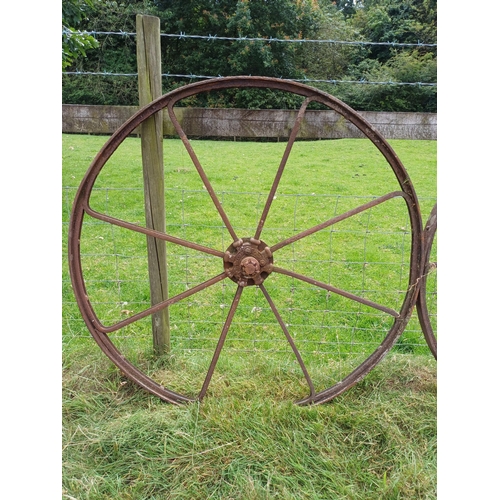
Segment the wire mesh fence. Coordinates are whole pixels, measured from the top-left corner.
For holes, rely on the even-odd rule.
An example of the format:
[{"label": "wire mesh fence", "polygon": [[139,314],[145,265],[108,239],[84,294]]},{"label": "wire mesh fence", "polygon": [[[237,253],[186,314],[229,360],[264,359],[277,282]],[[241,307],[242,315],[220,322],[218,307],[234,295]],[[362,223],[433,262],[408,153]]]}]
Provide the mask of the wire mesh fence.
[{"label": "wire mesh fence", "polygon": [[[310,275],[333,286],[339,286],[352,293],[396,308],[406,290],[411,231],[407,214],[399,207],[391,207],[390,211],[373,209],[341,225],[325,229],[303,241],[293,243],[276,258],[279,266]],[[288,276],[272,276],[266,283],[288,328],[293,332],[301,352],[317,356],[351,356],[371,351],[379,345],[394,318],[383,313]],[[98,315],[105,322],[113,323],[150,306],[145,236],[88,218],[82,232],[82,259],[89,296]],[[236,284],[224,281],[169,308],[172,352],[200,350],[213,351],[230,306]],[[206,216],[210,200],[206,190],[167,189],[167,233],[224,251],[232,242],[222,223],[212,223]],[[289,352],[289,347],[269,306],[256,287],[244,294],[225,349],[240,351]],[[321,219],[324,213],[336,215],[348,207],[359,205],[375,197],[311,194],[281,194],[275,202],[276,217],[271,220],[262,237],[270,242],[295,234],[314,218]],[[168,279],[169,295],[176,295],[223,271],[220,260],[176,245],[167,244]],[[108,215],[127,207],[127,218],[144,225],[143,193],[140,188],[97,188],[93,200]],[[65,344],[91,338],[72,295],[70,279],[67,275],[63,278],[64,339]],[[223,206],[242,206],[245,199],[245,215],[256,221],[266,200],[266,192],[227,191],[218,193]],[[129,339],[137,348],[137,341],[148,351],[151,343],[151,320],[146,318],[113,334],[113,338],[124,350]],[[415,314],[395,348],[404,352],[427,353],[427,347]],[[427,279],[428,306],[432,322],[436,324],[436,280],[434,275]],[[66,235],[70,211],[76,188],[63,188],[64,216],[63,230]],[[242,218],[234,228],[243,234],[252,232],[253,227],[246,225]],[[279,219],[280,212],[288,214],[286,219]]]}]

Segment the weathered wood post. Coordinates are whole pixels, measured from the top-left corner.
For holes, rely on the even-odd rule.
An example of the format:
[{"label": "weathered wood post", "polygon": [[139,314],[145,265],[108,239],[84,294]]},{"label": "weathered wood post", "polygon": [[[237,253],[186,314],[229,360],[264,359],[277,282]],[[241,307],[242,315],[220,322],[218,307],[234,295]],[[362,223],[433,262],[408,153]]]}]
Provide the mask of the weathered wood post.
[{"label": "weathered wood post", "polygon": [[[141,124],[141,145],[143,168],[146,221],[147,227],[160,231],[165,232],[164,168],[163,163],[163,115],[160,111]],[[157,17],[141,15],[136,15],[138,83],[139,93],[139,105],[144,106],[162,95],[160,35],[160,21]],[[168,298],[167,277],[166,242],[148,236],[147,241],[151,304],[156,304]],[[153,338],[154,351],[158,354],[162,354],[170,351],[170,336],[168,307],[152,316]]]}]

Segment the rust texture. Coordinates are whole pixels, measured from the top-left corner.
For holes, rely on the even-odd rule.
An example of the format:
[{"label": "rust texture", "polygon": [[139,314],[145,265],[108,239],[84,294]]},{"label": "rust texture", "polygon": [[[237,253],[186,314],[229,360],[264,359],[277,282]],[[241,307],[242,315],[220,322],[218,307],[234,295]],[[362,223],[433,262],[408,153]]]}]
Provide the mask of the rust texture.
[{"label": "rust texture", "polygon": [[264,243],[254,238],[244,238],[244,239],[233,242],[224,255],[224,268],[228,277],[240,286],[244,287],[250,285],[261,285],[273,270],[273,258],[270,248]]}]

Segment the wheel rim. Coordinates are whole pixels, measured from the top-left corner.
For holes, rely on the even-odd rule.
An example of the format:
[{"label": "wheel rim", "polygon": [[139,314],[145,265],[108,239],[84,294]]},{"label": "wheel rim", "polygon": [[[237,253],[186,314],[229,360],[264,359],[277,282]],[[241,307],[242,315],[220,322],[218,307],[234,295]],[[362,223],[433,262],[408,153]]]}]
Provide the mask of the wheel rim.
[{"label": "wheel rim", "polygon": [[[418,200],[408,174],[394,151],[381,135],[355,111],[337,99],[323,92],[298,83],[263,77],[227,77],[188,85],[163,96],[141,109],[114,133],[94,159],[81,183],[74,201],[69,230],[69,262],[71,279],[77,302],[87,327],[98,345],[113,363],[131,380],[146,390],[165,401],[179,404],[203,399],[206,394],[244,289],[249,286],[256,286],[260,289],[296,358],[309,388],[309,395],[299,400],[297,404],[317,404],[329,401],[357,383],[381,361],[403,332],[418,298],[423,255],[422,248],[423,231]],[[270,89],[292,93],[304,98],[297,116],[255,232],[242,238],[237,234],[230,221],[174,112],[174,105],[181,100],[199,93],[235,88]],[[157,112],[166,109],[174,126],[201,178],[232,240],[232,244],[224,251],[218,250],[160,232],[138,226],[132,223],[106,215],[91,208],[90,199],[95,182],[102,169],[121,143],[142,123]],[[306,108],[312,102],[317,102],[338,113],[360,130],[385,158],[398,182],[400,190],[387,193],[285,239],[267,244],[260,239],[292,147],[295,143]],[[87,293],[81,261],[80,239],[85,216],[220,258],[222,272],[180,294],[110,326],[103,325],[95,312]],[[407,286],[401,306],[398,311],[289,269],[274,264],[274,257],[281,249],[394,198],[403,198],[411,228],[411,246]],[[127,359],[110,339],[109,334],[227,279],[236,283],[236,291],[200,392],[195,396],[184,395],[156,382]],[[376,349],[361,363],[339,382],[317,391],[291,334],[264,282],[271,275],[286,276],[314,286],[383,312],[394,318],[394,323]]]},{"label": "wheel rim", "polygon": [[430,273],[437,269],[437,262],[430,262],[430,256],[437,228],[437,204],[435,204],[430,214],[424,230],[424,272],[421,280],[419,293],[416,305],[419,321],[426,341],[435,359],[437,359],[437,340],[431,322],[427,304],[427,278]]}]

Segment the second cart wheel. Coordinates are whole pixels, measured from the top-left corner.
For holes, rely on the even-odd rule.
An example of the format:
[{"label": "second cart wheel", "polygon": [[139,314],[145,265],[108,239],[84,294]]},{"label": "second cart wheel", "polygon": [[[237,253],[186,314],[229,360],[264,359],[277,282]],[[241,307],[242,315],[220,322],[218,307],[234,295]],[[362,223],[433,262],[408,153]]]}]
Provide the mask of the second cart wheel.
[{"label": "second cart wheel", "polygon": [[422,330],[427,343],[434,357],[437,359],[437,342],[430,316],[427,301],[427,284],[429,276],[435,273],[437,269],[437,262],[431,262],[430,259],[437,227],[437,204],[435,204],[431,212],[428,220],[424,229],[424,264],[423,275],[421,281],[419,294],[416,306],[419,319]]},{"label": "second cart wheel", "polygon": [[[252,290],[259,294],[260,303],[250,311],[265,311],[268,319],[261,328],[257,319],[247,326],[247,330],[261,329],[258,341],[269,346],[273,319],[300,368],[307,393],[296,402],[300,404],[319,404],[330,400],[354,385],[382,360],[403,332],[417,300],[422,263],[422,225],[417,197],[407,172],[391,146],[363,117],[335,97],[305,85],[279,79],[259,77],[227,77],[192,84],[170,92],[141,109],[115,132],[94,159],[80,185],[74,203],[69,230],[69,261],[71,278],[78,305],[90,333],[107,356],[129,379],[166,402],[181,403],[203,399],[209,390],[220,357],[238,313]],[[118,214],[107,210],[108,197],[100,201],[99,180],[104,167],[132,132],[146,120],[162,110],[166,112],[198,176],[202,194],[210,200],[212,210],[206,205],[189,213],[198,217],[198,226],[185,220],[165,231],[155,231],[136,221],[136,214],[120,214],[120,203],[116,203]],[[240,191],[245,191],[259,214],[248,214],[250,205],[239,202],[243,195],[231,206],[227,192],[216,187],[223,184],[223,154],[204,160],[196,153],[198,145],[188,138],[176,106],[191,98],[236,89],[248,89],[288,94],[301,100],[292,123],[279,124],[287,139],[281,159],[275,164],[265,157],[255,165],[256,158],[235,158],[240,170],[234,179]],[[222,284],[226,293],[233,289],[230,304],[219,304],[227,312],[201,384],[195,391],[173,389],[164,378],[160,379],[138,367],[140,355],[131,358],[112,337],[122,330],[132,337],[134,325],[156,313],[218,288]],[[124,252],[130,241],[148,237],[185,250],[186,275],[185,285],[170,293],[168,299],[137,311],[126,311],[126,318],[105,319],[107,306],[96,307],[98,291],[89,273],[106,273],[106,266],[100,270],[82,263],[82,244],[89,251],[96,242],[85,243],[85,224],[93,224],[120,235],[120,241],[114,245]],[[331,112],[339,119],[337,126],[351,127],[371,143],[370,156],[363,161],[355,159],[351,170],[339,172],[334,150],[331,157],[320,159],[329,175],[315,176],[316,168],[313,161],[307,163],[306,145],[298,140],[306,109],[310,106]],[[342,360],[352,356],[353,364],[341,375],[328,373],[337,354]],[[295,159],[305,155],[307,174],[298,186],[294,177]],[[342,177],[359,178],[359,193],[343,193]],[[210,227],[215,216],[222,238],[208,241],[203,228]],[[195,343],[207,323],[200,321],[191,325],[190,335]],[[326,360],[317,374],[309,369],[316,356]],[[210,307],[216,299],[214,294],[199,301],[198,306]],[[384,186],[384,191],[370,189],[370,178]],[[188,261],[196,260],[195,272],[187,271]],[[134,274],[133,262],[127,262],[127,273]],[[391,282],[391,291],[377,290]],[[119,278],[116,286],[123,288],[126,280]],[[341,317],[334,329],[331,323],[336,316]],[[351,154],[356,157],[357,146],[353,142]],[[179,316],[179,324],[185,324],[185,316]],[[174,206],[171,213],[182,213]],[[268,194],[256,193],[265,188]],[[321,316],[321,324],[313,324]]]}]

